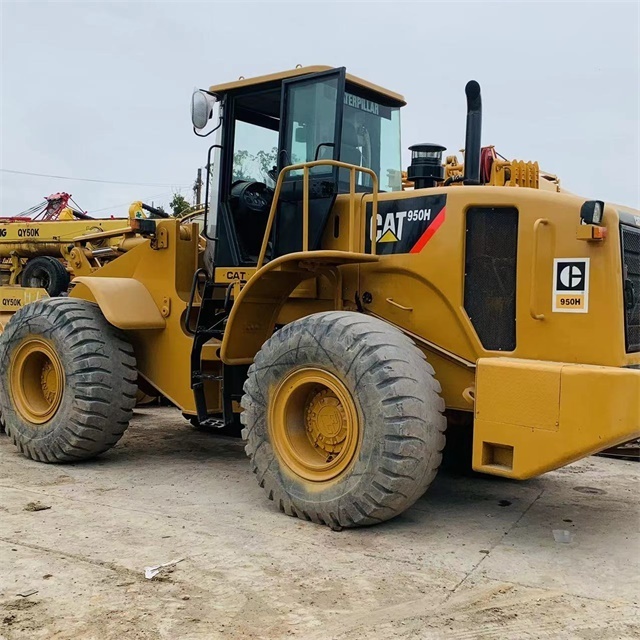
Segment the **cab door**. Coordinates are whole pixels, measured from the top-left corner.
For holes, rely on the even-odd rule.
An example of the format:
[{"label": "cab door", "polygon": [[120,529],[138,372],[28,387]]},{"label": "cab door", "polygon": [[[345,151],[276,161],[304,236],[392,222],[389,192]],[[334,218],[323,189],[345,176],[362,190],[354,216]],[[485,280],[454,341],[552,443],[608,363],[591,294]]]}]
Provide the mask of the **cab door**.
[{"label": "cab door", "polygon": [[[278,153],[278,171],[289,165],[325,159],[340,160],[345,80],[345,67],[284,81],[282,86],[280,127]],[[282,187],[274,233],[272,258],[302,250],[303,208],[303,173],[301,169],[287,173]],[[338,191],[338,167],[320,166],[310,169],[309,192],[309,250],[319,249],[322,234]]]}]

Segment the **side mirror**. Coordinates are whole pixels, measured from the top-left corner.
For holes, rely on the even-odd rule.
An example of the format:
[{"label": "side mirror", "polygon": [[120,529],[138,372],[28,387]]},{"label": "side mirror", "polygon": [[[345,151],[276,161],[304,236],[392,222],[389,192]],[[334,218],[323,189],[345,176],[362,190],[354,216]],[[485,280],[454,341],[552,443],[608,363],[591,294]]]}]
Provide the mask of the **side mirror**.
[{"label": "side mirror", "polygon": [[201,90],[197,90],[192,94],[191,107],[191,117],[194,128],[200,130],[206,126],[211,116],[214,105],[216,101],[215,97]]}]

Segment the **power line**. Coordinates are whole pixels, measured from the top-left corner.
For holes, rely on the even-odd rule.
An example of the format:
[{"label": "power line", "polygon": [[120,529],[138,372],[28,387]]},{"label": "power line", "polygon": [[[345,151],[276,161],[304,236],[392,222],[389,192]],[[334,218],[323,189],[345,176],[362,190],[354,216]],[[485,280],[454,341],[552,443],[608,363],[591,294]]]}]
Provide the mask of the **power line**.
[{"label": "power line", "polygon": [[[90,214],[117,208],[123,206],[131,204],[131,199],[129,201],[110,206],[97,209],[92,209],[86,211]],[[145,196],[145,200],[150,200],[150,199],[163,197],[171,194],[174,192],[166,192],[153,195]],[[178,193],[183,191],[188,187],[184,187],[177,189]]]},{"label": "power line", "polygon": [[79,181],[99,183],[135,186],[169,187],[174,187],[181,186],[185,187],[190,186],[185,183],[143,183],[103,180],[99,179],[79,178],[64,176],[36,173],[14,170],[4,169],[0,169],[1,172],[15,174],[60,179],[64,180]]}]

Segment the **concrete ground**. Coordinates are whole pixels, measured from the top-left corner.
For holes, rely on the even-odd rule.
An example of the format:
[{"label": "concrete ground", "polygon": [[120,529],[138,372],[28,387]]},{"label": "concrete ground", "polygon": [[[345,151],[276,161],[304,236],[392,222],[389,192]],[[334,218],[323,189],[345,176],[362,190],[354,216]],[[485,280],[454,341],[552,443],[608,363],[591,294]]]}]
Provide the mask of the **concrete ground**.
[{"label": "concrete ground", "polygon": [[[378,638],[552,639],[615,640],[640,638],[639,464],[593,457],[526,483],[440,474],[430,491],[408,512],[390,523],[367,529],[338,532],[279,514],[255,483],[240,441],[193,431],[174,409],[155,408],[138,411],[131,429],[117,448],[94,461],[66,466],[38,464],[20,456],[6,436],[0,436],[0,639],[99,639],[300,638],[307,640]],[[152,580],[144,579],[144,567],[185,558]],[[569,530],[570,543],[555,542],[553,530]]]}]

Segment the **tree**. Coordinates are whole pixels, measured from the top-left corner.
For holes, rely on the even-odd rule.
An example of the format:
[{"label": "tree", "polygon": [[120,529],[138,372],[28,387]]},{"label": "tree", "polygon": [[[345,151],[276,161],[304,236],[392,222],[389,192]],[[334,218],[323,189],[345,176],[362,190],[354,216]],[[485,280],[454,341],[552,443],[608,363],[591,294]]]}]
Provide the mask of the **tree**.
[{"label": "tree", "polygon": [[191,208],[191,206],[185,197],[179,193],[175,193],[170,203],[171,210],[174,217],[180,217],[187,211]]},{"label": "tree", "polygon": [[259,150],[255,155],[246,150],[238,150],[234,153],[233,174],[233,181],[242,180],[258,180],[269,171],[277,164],[277,147],[273,147],[270,151]]},{"label": "tree", "polygon": [[234,154],[232,181],[243,180],[250,180],[249,172],[250,170],[246,166],[254,157],[250,155],[248,151],[244,150],[237,150]]},{"label": "tree", "polygon": [[265,174],[272,170],[277,164],[277,155],[278,151],[277,147],[273,147],[270,152],[260,151],[257,153],[256,157],[260,165],[261,171]]}]

